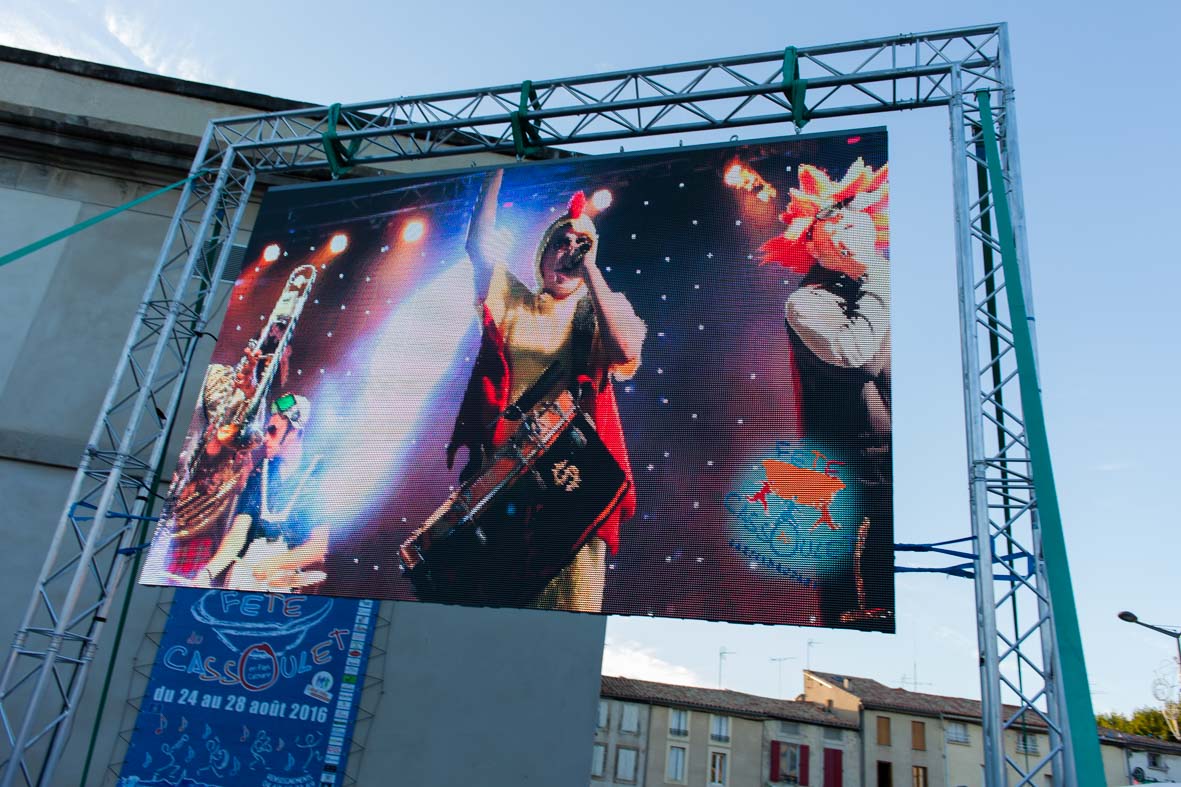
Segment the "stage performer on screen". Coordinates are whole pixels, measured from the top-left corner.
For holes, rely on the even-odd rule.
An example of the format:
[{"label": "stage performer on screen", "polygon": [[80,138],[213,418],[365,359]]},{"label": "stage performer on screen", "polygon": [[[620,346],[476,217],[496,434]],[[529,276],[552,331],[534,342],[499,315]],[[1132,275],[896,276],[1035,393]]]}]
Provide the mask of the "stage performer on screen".
[{"label": "stage performer on screen", "polygon": [[[824,444],[850,450],[856,459],[851,465],[869,518],[858,526],[855,561],[827,583],[822,595],[824,623],[873,621],[892,610],[891,578],[879,572],[892,570],[890,528],[879,519],[890,516],[891,458],[890,362],[887,165],[875,170],[858,158],[839,181],[832,180],[822,169],[808,165],[799,166],[799,188],[791,189],[791,200],[781,217],[788,229],[762,246],[763,262],[775,262],[803,276],[799,287],[788,297],[785,307],[786,326],[800,380],[804,433]],[[876,570],[877,574],[866,581],[866,573]]]},{"label": "stage performer on screen", "polygon": [[257,338],[250,338],[237,365],[211,363],[205,374],[197,407],[197,421],[182,452],[161,518],[165,524],[168,541],[164,572],[181,581],[188,580],[207,563],[225,534],[236,501],[254,465],[254,455],[261,444],[267,417],[265,405],[273,386],[285,386],[289,370],[290,343],[299,315],[317,273],[312,265],[301,265],[291,272]]},{"label": "stage performer on screen", "polygon": [[329,526],[317,523],[309,509],[311,481],[318,467],[319,458],[305,456],[304,438],[311,415],[311,402],[304,396],[287,392],[277,398],[271,405],[259,457],[248,476],[229,528],[212,557],[198,572],[194,582],[200,586],[242,590],[289,592],[321,582],[327,575],[314,567],[322,564],[328,549]]},{"label": "stage performer on screen", "polygon": [[[582,408],[592,415],[596,430],[631,482],[626,496],[565,569],[546,586],[528,606],[577,611],[601,611],[607,555],[618,550],[620,524],[635,513],[634,485],[611,379],[630,379],[639,368],[646,327],[623,294],[611,290],[597,264],[599,237],[583,192],[574,193],[565,213],[548,226],[539,241],[533,262],[537,286],[531,289],[508,269],[504,246],[498,242],[495,225],[503,170],[497,170],[486,177],[466,242],[474,273],[477,312],[482,324],[481,345],[447,451],[447,467],[452,467],[459,447],[467,446],[469,455],[460,480],[475,476],[513,431],[513,424],[497,418],[559,360],[568,374],[555,382],[549,400],[568,387],[580,390]],[[591,336],[589,357],[576,358],[577,336]]]}]

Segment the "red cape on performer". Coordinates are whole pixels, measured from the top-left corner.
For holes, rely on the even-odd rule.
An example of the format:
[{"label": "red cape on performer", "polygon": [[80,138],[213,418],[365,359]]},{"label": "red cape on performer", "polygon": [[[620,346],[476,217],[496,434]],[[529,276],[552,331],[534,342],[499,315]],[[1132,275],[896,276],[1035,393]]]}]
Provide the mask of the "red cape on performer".
[{"label": "red cape on performer", "polygon": [[[466,445],[470,456],[478,456],[503,444],[509,437],[510,425],[497,417],[508,407],[511,384],[507,352],[503,337],[486,304],[483,311],[481,344],[447,449],[447,466],[452,468],[458,448]],[[627,493],[596,533],[607,545],[612,555],[618,551],[620,523],[634,516],[636,508],[635,484],[609,371],[603,370],[599,379],[592,379],[593,399],[585,409],[593,418],[599,437],[622,468],[629,485]],[[495,422],[497,426],[495,435],[490,427]]]}]

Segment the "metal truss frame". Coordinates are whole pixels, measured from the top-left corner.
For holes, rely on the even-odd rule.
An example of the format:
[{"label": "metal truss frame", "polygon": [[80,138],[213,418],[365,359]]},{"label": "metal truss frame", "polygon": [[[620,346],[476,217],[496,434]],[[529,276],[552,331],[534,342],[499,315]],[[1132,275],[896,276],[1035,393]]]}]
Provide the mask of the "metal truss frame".
[{"label": "metal truss frame", "polygon": [[[1053,477],[1040,475],[1029,454],[1028,404],[1013,392],[1022,381],[1036,383],[1036,365],[1022,359],[1008,304],[999,294],[1023,282],[1023,301],[1029,314],[1028,266],[1007,30],[996,24],[649,68],[351,105],[294,110],[212,121],[203,138],[121,358],[75,477],[38,581],[0,676],[1,786],[52,784],[107,617],[156,493],[157,471],[177,415],[182,385],[197,343],[214,315],[214,293],[258,176],[340,174],[353,165],[373,168],[408,160],[490,153],[538,156],[564,148],[577,153],[605,142],[663,135],[679,137],[771,124],[802,126],[810,120],[935,107],[950,108],[969,459],[987,785],[1031,784],[1053,767],[1054,784],[1102,784],[1096,732],[1068,724],[1068,705],[1090,704],[1087,683],[1065,685],[1057,629],[1068,616],[1074,632],[1069,660],[1083,662],[1069,583],[1054,588],[1043,554],[1041,508],[1053,495]],[[1051,750],[1039,756],[1006,755],[1004,733],[1035,721],[1051,731]],[[989,186],[983,128],[994,126],[1004,189]],[[1020,274],[1005,276],[999,210],[1011,206],[1015,254],[1006,259]],[[994,102],[985,124],[977,91]],[[973,199],[970,175],[979,174]]]}]

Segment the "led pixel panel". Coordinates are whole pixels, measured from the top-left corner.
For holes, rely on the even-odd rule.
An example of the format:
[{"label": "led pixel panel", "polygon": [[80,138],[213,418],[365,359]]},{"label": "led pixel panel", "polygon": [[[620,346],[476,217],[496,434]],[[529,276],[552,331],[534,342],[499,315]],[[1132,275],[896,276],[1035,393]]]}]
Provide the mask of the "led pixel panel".
[{"label": "led pixel panel", "polygon": [[893,631],[893,594],[887,142],[883,128],[783,139],[272,189],[262,205],[141,580],[145,583]]}]

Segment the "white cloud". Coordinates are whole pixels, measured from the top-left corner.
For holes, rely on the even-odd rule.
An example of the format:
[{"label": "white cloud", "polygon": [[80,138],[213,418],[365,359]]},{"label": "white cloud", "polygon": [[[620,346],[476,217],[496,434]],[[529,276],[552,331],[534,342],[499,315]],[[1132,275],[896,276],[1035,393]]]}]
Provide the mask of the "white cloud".
[{"label": "white cloud", "polygon": [[214,72],[204,63],[178,42],[154,33],[142,15],[121,11],[109,5],[103,11],[103,23],[107,31],[150,70],[160,74],[201,82],[215,82]]},{"label": "white cloud", "polygon": [[706,682],[698,675],[690,669],[667,661],[656,656],[654,649],[633,641],[617,642],[608,637],[604,649],[602,671],[603,675],[626,677],[672,684],[706,686]]},{"label": "white cloud", "polygon": [[201,57],[195,43],[176,35],[176,20],[169,18],[168,6],[122,7],[119,2],[96,3],[91,1],[58,0],[50,3],[24,2],[14,10],[7,6],[0,8],[0,44],[24,49],[192,80],[233,86],[233,81],[221,76]]},{"label": "white cloud", "polygon": [[8,46],[70,58],[94,61],[127,68],[138,68],[142,65],[129,57],[117,43],[108,41],[89,9],[73,8],[70,13],[53,13],[47,8],[30,6],[16,10],[0,10],[0,45]]}]

